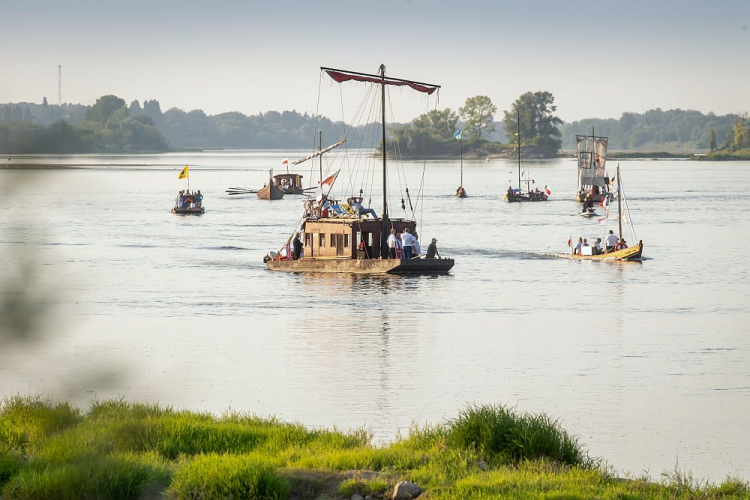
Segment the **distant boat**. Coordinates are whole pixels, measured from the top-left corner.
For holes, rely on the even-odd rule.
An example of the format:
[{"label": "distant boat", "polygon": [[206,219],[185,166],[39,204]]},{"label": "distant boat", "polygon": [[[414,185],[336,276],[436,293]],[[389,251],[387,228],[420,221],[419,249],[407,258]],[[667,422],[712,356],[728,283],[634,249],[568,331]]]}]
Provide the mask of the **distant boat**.
[{"label": "distant boat", "polygon": [[575,201],[582,203],[589,199],[595,203],[599,203],[606,197],[610,197],[610,181],[605,171],[608,145],[608,137],[596,137],[592,128],[592,136],[577,135],[578,184]]},{"label": "distant boat", "polygon": [[462,136],[462,127],[453,135],[459,140],[460,146],[460,183],[458,189],[456,190],[455,197],[460,198],[467,198],[467,193],[463,186],[463,159]]},{"label": "distant boat", "polygon": [[277,179],[274,178],[273,173],[273,168],[269,172],[269,179],[268,183],[264,185],[264,187],[257,191],[257,198],[264,200],[278,200],[283,199],[284,195],[284,191],[277,183]]},{"label": "distant boat", "polygon": [[[175,214],[188,215],[199,215],[205,213],[205,207],[203,207],[202,202],[197,202],[195,198],[195,193],[189,194],[178,195],[175,205],[172,209],[171,212]],[[178,202],[182,198],[182,205]]]},{"label": "distant boat", "polygon": [[[264,260],[269,270],[296,272],[368,274],[434,274],[447,273],[454,265],[453,259],[441,258],[389,258],[388,238],[392,229],[396,234],[404,231],[415,232],[416,220],[390,218],[389,211],[387,174],[386,86],[407,86],[422,93],[431,94],[440,86],[389,77],[385,76],[385,66],[381,64],[379,74],[370,74],[327,68],[320,69],[338,83],[353,81],[375,84],[367,90],[377,92],[380,102],[382,133],[382,211],[379,218],[372,208],[362,207],[363,197],[349,197],[349,206],[336,202],[329,195],[339,172],[320,180],[317,195],[305,202],[305,212],[297,228],[287,240],[279,252],[269,252]],[[322,148],[311,156],[322,154]],[[327,193],[322,188],[329,186]]]},{"label": "distant boat", "polygon": [[[625,198],[620,175],[620,168],[618,164],[616,178],[617,183],[618,229],[617,243],[614,247],[613,251],[594,254],[593,247],[591,246],[582,247],[581,254],[572,253],[567,255],[562,255],[573,259],[588,260],[623,261],[637,261],[642,259],[643,243],[640,239],[638,243],[631,247],[626,247],[627,243],[623,236],[622,222],[625,218],[630,225],[633,241],[636,239],[634,229]],[[607,223],[608,218],[608,214],[601,222]],[[604,243],[604,249],[606,249],[606,237]]]},{"label": "distant boat", "polygon": [[522,155],[520,129],[520,109],[517,109],[517,145],[516,149],[518,162],[518,188],[514,189],[510,185],[503,198],[505,202],[539,202],[548,200],[549,192],[547,186],[543,192],[536,189],[532,191],[530,185],[533,181],[527,177],[526,182],[526,192],[522,192],[521,169],[521,161]]},{"label": "distant boat", "polygon": [[175,204],[171,211],[172,213],[186,215],[199,215],[204,213],[205,209],[202,204],[203,196],[199,190],[191,193],[190,190],[190,183],[189,166],[185,164],[185,166],[178,175],[178,179],[187,179],[187,190],[179,192],[175,200]]}]

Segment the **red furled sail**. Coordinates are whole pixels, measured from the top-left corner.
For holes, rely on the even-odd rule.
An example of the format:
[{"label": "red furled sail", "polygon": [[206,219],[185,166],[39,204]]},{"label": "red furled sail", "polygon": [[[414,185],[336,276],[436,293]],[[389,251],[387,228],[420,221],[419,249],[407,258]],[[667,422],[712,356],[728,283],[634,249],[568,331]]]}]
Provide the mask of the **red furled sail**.
[{"label": "red furled sail", "polygon": [[335,81],[340,83],[352,80],[362,82],[368,82],[396,86],[407,86],[417,91],[428,94],[434,93],[441,86],[418,82],[379,76],[345,71],[328,68],[321,68]]}]

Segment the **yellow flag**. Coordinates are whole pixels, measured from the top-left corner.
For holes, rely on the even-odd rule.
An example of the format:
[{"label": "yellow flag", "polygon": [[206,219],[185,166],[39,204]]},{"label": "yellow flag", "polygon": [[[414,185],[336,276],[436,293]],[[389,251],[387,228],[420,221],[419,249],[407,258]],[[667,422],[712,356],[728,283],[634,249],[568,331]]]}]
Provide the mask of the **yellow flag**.
[{"label": "yellow flag", "polygon": [[179,174],[178,179],[181,179],[189,177],[189,167],[186,165]]}]

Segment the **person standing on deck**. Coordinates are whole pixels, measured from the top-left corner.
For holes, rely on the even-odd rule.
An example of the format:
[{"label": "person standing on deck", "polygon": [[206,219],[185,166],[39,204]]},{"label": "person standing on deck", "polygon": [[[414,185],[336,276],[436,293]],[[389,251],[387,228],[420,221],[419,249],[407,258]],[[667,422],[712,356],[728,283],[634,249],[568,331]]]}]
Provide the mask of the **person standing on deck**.
[{"label": "person standing on deck", "polygon": [[298,233],[297,233],[293,241],[293,259],[295,260],[299,260],[302,253],[303,245],[303,244],[300,238],[300,234]]},{"label": "person standing on deck", "polygon": [[413,246],[412,248],[413,241],[413,237],[410,233],[410,228],[405,228],[401,236],[402,240],[402,245],[404,253],[404,259],[411,259],[413,255]]},{"label": "person standing on deck", "polygon": [[438,258],[442,258],[439,253],[436,246],[437,240],[436,238],[433,238],[432,241],[428,247],[427,253],[426,256],[427,259],[433,259]]},{"label": "person standing on deck", "polygon": [[392,228],[389,235],[387,239],[387,243],[389,255],[389,259],[396,259],[397,241],[395,234],[395,229]]},{"label": "person standing on deck", "polygon": [[418,232],[417,234],[416,230],[413,235],[412,245],[413,249],[413,255],[414,257],[418,257],[420,255],[421,251],[421,246],[419,242]]}]

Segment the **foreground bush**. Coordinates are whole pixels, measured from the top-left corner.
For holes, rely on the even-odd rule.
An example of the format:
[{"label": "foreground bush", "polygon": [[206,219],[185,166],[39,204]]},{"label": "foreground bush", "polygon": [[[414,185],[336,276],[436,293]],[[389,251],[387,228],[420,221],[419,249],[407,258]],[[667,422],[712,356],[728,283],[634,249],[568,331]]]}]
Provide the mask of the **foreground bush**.
[{"label": "foreground bush", "polygon": [[473,448],[501,462],[540,459],[550,459],[569,466],[590,467],[595,464],[581,448],[576,440],[560,427],[559,423],[544,414],[519,414],[505,406],[472,406],[462,411],[457,418],[448,424],[448,439],[451,445],[460,448]]},{"label": "foreground bush", "polygon": [[220,500],[225,499],[251,499],[282,500],[288,498],[290,491],[290,485],[277,474],[274,468],[249,457],[211,454],[202,455],[186,461],[177,471],[169,488],[169,493],[180,499]]}]

